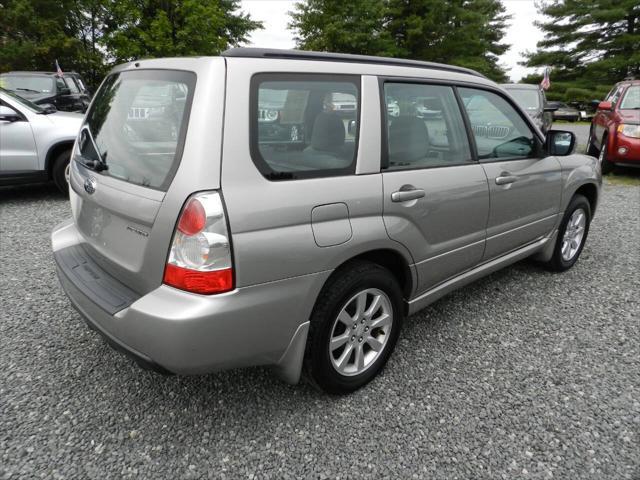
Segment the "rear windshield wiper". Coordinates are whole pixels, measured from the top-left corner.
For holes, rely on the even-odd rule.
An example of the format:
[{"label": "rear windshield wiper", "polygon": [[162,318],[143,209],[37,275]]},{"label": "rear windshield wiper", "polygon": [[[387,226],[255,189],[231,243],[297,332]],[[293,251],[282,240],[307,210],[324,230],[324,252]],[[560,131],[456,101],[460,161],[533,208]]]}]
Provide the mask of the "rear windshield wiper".
[{"label": "rear windshield wiper", "polygon": [[108,170],[108,166],[106,163],[107,153],[106,151],[103,155],[100,151],[87,124],[83,128],[91,142],[98,159],[89,159],[83,156],[82,151],[80,156],[83,160],[81,163],[88,168],[92,169],[98,172]]}]

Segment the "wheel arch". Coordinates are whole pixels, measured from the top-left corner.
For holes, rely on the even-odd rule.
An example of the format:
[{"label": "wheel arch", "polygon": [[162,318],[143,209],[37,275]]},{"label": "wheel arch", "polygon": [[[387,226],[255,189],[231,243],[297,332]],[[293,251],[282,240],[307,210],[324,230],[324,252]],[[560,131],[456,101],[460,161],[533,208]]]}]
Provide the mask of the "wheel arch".
[{"label": "wheel arch", "polygon": [[381,266],[389,270],[397,281],[401,288],[405,300],[409,299],[416,284],[415,274],[408,259],[400,252],[392,248],[376,248],[356,254],[341,262],[334,270],[327,282],[340,270],[351,262],[361,260],[370,262]]},{"label": "wheel arch", "polygon": [[45,158],[45,170],[50,180],[52,177],[52,171],[54,162],[57,156],[63,152],[67,150],[71,150],[73,148],[74,140],[65,140],[56,143],[49,147],[47,154]]},{"label": "wheel arch", "polygon": [[572,197],[579,194],[585,196],[589,202],[591,211],[592,218],[595,213],[597,207],[598,199],[598,189],[596,185],[592,183],[585,183],[576,189]]}]

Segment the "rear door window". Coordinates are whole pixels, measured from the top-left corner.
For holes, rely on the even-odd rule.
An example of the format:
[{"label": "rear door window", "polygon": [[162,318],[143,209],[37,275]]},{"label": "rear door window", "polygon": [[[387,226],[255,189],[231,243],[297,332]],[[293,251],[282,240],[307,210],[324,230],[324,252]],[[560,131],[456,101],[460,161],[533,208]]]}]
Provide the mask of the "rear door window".
[{"label": "rear door window", "polygon": [[298,74],[260,74],[253,77],[251,88],[251,151],[254,162],[263,175],[270,180],[280,180],[349,174],[354,172],[357,149],[357,137],[359,110],[359,77],[349,76]]},{"label": "rear door window", "polygon": [[387,120],[386,124],[387,148],[387,158],[383,164],[389,170],[422,168],[457,165],[473,162],[466,131],[460,110],[452,88],[447,86],[390,82],[384,84],[384,96],[386,103]]},{"label": "rear door window", "polygon": [[80,152],[79,161],[85,164],[89,161],[105,163],[107,169],[99,173],[135,184],[165,191],[173,178],[181,157],[196,77],[193,72],[162,70],[140,70],[113,74],[107,78],[96,95],[81,130],[79,145]]}]

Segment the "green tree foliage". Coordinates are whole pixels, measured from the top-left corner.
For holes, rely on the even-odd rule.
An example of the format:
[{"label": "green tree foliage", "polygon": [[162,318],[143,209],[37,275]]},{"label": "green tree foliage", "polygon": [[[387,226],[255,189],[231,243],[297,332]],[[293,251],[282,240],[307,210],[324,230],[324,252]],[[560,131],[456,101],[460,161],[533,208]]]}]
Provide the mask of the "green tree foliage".
[{"label": "green tree foliage", "polygon": [[64,71],[75,70],[81,73],[90,85],[96,86],[111,64],[140,58],[165,56],[214,55],[227,48],[246,41],[246,36],[253,30],[263,26],[238,10],[240,5],[239,0],[0,0],[0,72],[12,70],[53,70],[56,58]]},{"label": "green tree foliage", "polygon": [[84,70],[86,66],[95,60],[84,48],[81,40],[78,36],[73,18],[78,12],[78,2],[70,0],[9,0],[0,4],[0,71],[23,69],[24,70],[53,70],[56,58],[64,68]]},{"label": "green tree foliage", "polygon": [[306,0],[308,1],[295,3],[295,10],[290,12],[292,20],[290,26],[296,33],[297,47],[305,50],[326,51],[367,55],[396,56],[400,51],[386,26],[386,0],[352,0],[348,1],[332,0]]},{"label": "green tree foliage", "polygon": [[[575,86],[578,85],[587,85],[582,81],[568,80],[555,76],[552,72],[551,79],[551,88],[545,92],[547,99],[552,101],[575,102],[585,105],[593,106],[592,103],[596,100],[602,100],[611,88],[611,84],[607,83],[599,84],[592,84],[588,86]],[[540,84],[543,75],[537,74],[531,74],[521,79],[521,83],[536,84]]]},{"label": "green tree foliage", "polygon": [[291,25],[296,33],[297,47],[303,49],[392,56],[454,64],[475,69],[498,81],[504,81],[506,76],[498,64],[498,57],[508,49],[508,45],[502,44],[508,18],[500,0],[354,0],[347,2],[340,0],[308,0],[295,4]]},{"label": "green tree foliage", "polygon": [[550,98],[557,96],[564,100],[572,100],[586,96],[590,90],[592,97],[601,97],[613,84],[629,75],[634,75],[640,78],[640,3],[636,0],[552,0],[541,3],[540,10],[549,19],[537,24],[545,33],[544,39],[538,43],[538,51],[527,54],[525,65],[531,67],[552,66]]},{"label": "green tree foliage", "polygon": [[234,0],[108,0],[102,42],[113,59],[118,62],[147,57],[185,56],[196,55],[215,55],[229,47],[245,42],[248,33],[262,26],[261,22],[253,21],[248,14],[236,13],[240,1]]}]

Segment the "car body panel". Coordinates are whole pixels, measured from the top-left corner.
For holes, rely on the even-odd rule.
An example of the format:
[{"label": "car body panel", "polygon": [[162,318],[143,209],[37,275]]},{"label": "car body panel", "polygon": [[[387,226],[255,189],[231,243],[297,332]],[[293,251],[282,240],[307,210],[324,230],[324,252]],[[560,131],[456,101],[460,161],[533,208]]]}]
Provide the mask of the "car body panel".
[{"label": "car body panel", "polygon": [[48,172],[50,153],[57,146],[66,145],[70,148],[75,140],[82,121],[82,115],[77,113],[61,112],[46,114],[35,113],[7,94],[0,92],[0,101],[16,111],[22,116],[22,120],[13,123],[0,121],[0,177],[6,176],[16,171]]},{"label": "car body panel", "polygon": [[[557,159],[551,155],[544,158],[535,158],[482,163],[489,183],[491,209],[486,231],[487,237],[483,260],[489,260],[509,252],[525,244],[548,235],[552,230],[560,209],[562,182],[561,168]],[[502,176],[515,176],[515,182],[498,186],[496,179]]]},{"label": "car body panel", "polygon": [[[210,105],[224,105],[225,68],[223,59],[219,58],[206,63],[195,59],[178,59],[161,61],[148,60],[122,65],[112,72],[120,72],[142,68],[155,69],[158,65],[168,69],[194,71],[200,81],[211,88],[196,88],[191,108],[181,160],[169,189],[165,192],[141,186],[87,169],[78,162],[72,160],[70,175],[71,192],[70,200],[77,227],[102,268],[121,279],[130,288],[140,293],[146,293],[158,287],[162,282],[165,263],[176,221],[185,201],[195,191],[210,190],[220,188],[220,162],[222,133],[223,108],[210,108]],[[95,193],[88,193],[84,188],[84,184],[90,177],[95,183]],[[208,125],[207,131],[203,132],[201,128],[190,128],[194,125]]]},{"label": "car body panel", "polygon": [[621,104],[631,86],[640,87],[640,80],[618,82],[604,100],[610,102],[612,107],[610,110],[598,109],[591,123],[590,140],[592,147],[598,151],[602,150],[603,140],[607,143],[607,160],[612,163],[635,167],[640,167],[640,138],[626,136],[617,130],[620,124],[633,125],[640,125],[640,110],[621,109]]},{"label": "car body panel", "polygon": [[[599,188],[598,171],[591,158],[573,155],[559,160],[552,157],[509,164],[519,176],[521,193],[498,198],[496,213],[491,216],[491,187],[485,172],[504,167],[496,163],[492,168],[480,163],[415,171],[383,171],[381,167],[382,132],[380,78],[396,77],[468,85],[497,90],[494,83],[482,77],[457,71],[343,61],[318,61],[306,59],[219,57],[205,58],[143,60],[117,67],[114,72],[141,69],[185,70],[197,73],[196,87],[181,160],[167,192],[132,184],[88,169],[75,162],[71,169],[71,202],[74,219],[59,225],[52,234],[53,254],[59,258],[64,250],[80,245],[91,258],[95,276],[108,275],[136,293],[137,299],[113,315],[107,315],[86,293],[95,280],[90,273],[74,277],[59,264],[60,281],[77,309],[105,336],[167,370],[176,373],[201,373],[238,366],[273,365],[290,383],[299,379],[311,312],[324,285],[336,269],[353,258],[385,251],[406,269],[409,288],[404,291],[406,309],[412,313],[452,289],[518,259],[543,251],[550,244],[570,190],[591,182]],[[255,167],[250,146],[251,78],[265,72],[358,76],[360,80],[360,109],[355,170],[350,174],[290,180],[270,180]],[[232,291],[216,295],[197,295],[161,284],[174,227],[184,203],[194,192],[218,190],[225,205],[232,250],[235,285]],[[487,226],[495,236],[520,228],[527,235],[511,239],[510,253],[484,258]],[[423,186],[426,196],[410,206],[389,202],[390,193],[408,183]],[[92,176],[95,191],[89,194],[83,185]],[[258,105],[258,116],[266,118],[265,105]],[[537,137],[542,138],[539,130],[528,122]]]},{"label": "car body panel", "polygon": [[[384,190],[384,223],[390,237],[406,246],[412,253],[416,266],[418,278],[417,295],[459,273],[472,268],[480,262],[485,247],[486,227],[489,210],[489,191],[485,174],[481,165],[473,164],[430,169],[388,171],[383,174]],[[424,189],[425,197],[407,202],[393,202],[392,193],[407,188]]]}]

